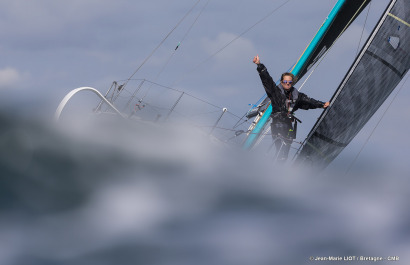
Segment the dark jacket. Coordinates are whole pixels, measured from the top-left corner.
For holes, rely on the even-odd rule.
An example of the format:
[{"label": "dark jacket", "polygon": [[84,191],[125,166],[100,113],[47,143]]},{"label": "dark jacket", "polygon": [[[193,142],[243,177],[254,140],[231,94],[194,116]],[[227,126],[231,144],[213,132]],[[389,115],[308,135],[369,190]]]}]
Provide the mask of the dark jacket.
[{"label": "dark jacket", "polygon": [[[298,109],[309,109],[322,108],[325,103],[314,99],[309,97],[305,94],[300,92],[293,87],[287,91],[283,88],[281,84],[276,85],[266,68],[263,64],[259,64],[257,68],[263,85],[268,97],[270,98],[272,106],[272,115],[274,116],[280,113],[285,114],[291,113],[292,114]],[[291,106],[291,108],[288,107]]]}]

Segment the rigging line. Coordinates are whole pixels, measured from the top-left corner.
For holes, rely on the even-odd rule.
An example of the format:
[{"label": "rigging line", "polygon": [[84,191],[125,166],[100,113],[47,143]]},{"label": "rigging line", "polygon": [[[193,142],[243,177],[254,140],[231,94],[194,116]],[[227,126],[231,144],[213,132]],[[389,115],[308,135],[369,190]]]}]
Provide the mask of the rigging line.
[{"label": "rigging line", "polygon": [[364,4],[365,4],[367,0],[364,0],[361,5],[349,21],[341,32],[332,44],[321,57],[317,63],[312,71],[299,88],[298,90],[299,92],[310,77],[320,64],[337,41],[350,25],[356,17],[359,12]]},{"label": "rigging line", "polygon": [[[151,84],[150,85],[146,90],[145,94],[141,97],[141,100],[144,100],[147,96],[152,87],[155,83],[153,82],[151,82],[147,81]],[[155,80],[156,80],[158,76],[157,76]],[[182,93],[181,91],[180,93]]]},{"label": "rigging line", "polygon": [[240,123],[243,118],[246,114],[244,114],[237,122],[232,128],[234,129],[240,126],[248,121],[248,119],[243,119],[245,120],[241,123]]},{"label": "rigging line", "polygon": [[136,70],[126,81],[123,86],[125,87],[131,79],[140,69],[151,57],[157,50],[165,41],[172,33],[183,21],[192,11],[201,0],[198,0],[184,16],[172,29],[163,39],[151,53],[146,58]]},{"label": "rigging line", "polygon": [[[238,127],[247,122],[248,122],[248,120],[244,120],[243,122],[233,127],[233,129],[237,128]],[[247,124],[248,126],[249,128],[249,124]]]},{"label": "rigging line", "polygon": [[408,74],[402,85],[391,101],[386,109],[368,137],[358,153],[352,162],[349,166],[345,173],[346,176],[356,161],[363,150],[367,144],[382,120],[387,112],[390,108],[392,104],[395,100],[407,81],[407,80],[409,76]]},{"label": "rigging line", "polygon": [[[292,66],[290,71],[287,72],[292,72],[294,69],[296,65],[300,60],[312,42],[313,40],[313,38],[305,48],[304,50],[299,57],[294,65]],[[318,29],[314,36],[316,36],[322,27],[324,23],[327,19],[328,18],[327,16],[324,22],[322,22],[322,24]]]},{"label": "rigging line", "polygon": [[[216,126],[215,129],[223,130],[228,131],[235,132],[238,130],[235,130],[223,127]],[[277,139],[291,140],[289,138],[279,135],[277,135],[276,138]],[[268,130],[267,129],[264,133],[265,137],[267,135],[273,135],[273,133],[272,132],[268,132]],[[295,143],[301,145],[302,143],[302,142],[292,139],[292,143]],[[197,126],[200,128],[209,128],[214,126]],[[249,134],[258,134],[256,133],[252,133],[252,132]],[[291,148],[296,149],[298,148],[295,148],[291,146]]]},{"label": "rigging line", "polygon": [[[237,132],[237,130],[230,129],[225,127],[216,126],[216,127],[209,125],[203,125],[199,126],[199,125],[196,127],[201,128],[209,128],[214,127],[216,129],[227,131],[233,132]],[[299,141],[297,141],[292,139],[292,143],[301,144],[303,143]],[[271,132],[264,132],[265,136],[268,135],[273,135],[273,133]],[[278,135],[277,138],[284,139],[288,139],[288,138]],[[250,132],[250,134],[257,134],[259,133],[254,133]],[[293,149],[298,149],[296,148],[295,148]],[[246,133],[245,131],[244,133]]]},{"label": "rigging line", "polygon": [[[207,6],[210,0],[207,0],[207,1],[200,11],[198,15],[196,17],[194,21],[190,26],[186,33],[185,33],[183,37],[171,54],[167,60],[164,65],[158,73],[154,79],[154,82],[158,80],[159,77],[165,69],[167,65],[168,65],[172,58],[175,54],[177,50],[183,42],[192,29],[203,12]],[[151,84],[151,85],[148,89],[145,96],[142,98],[145,98],[153,84]]]},{"label": "rigging line", "polygon": [[[361,53],[359,54],[353,63],[352,66],[354,68],[358,65],[360,60],[367,50],[371,44],[369,40],[374,38],[377,32],[376,28],[377,29],[381,29],[380,28],[382,24],[386,19],[387,18],[387,14],[385,13],[381,18],[379,22],[376,26],[372,33],[367,42],[362,49]],[[332,102],[334,102],[343,89],[343,87],[348,80],[351,76],[353,72],[351,70],[346,76],[344,80],[338,88],[332,98],[332,101],[329,107],[332,107]],[[319,119],[316,123],[307,137],[305,138],[304,143],[307,143],[311,136],[311,133],[316,130],[328,113],[328,109],[326,109],[319,118]],[[390,8],[391,9],[396,1],[397,0],[392,0],[389,4],[386,10]],[[295,156],[297,155],[296,153]]]},{"label": "rigging line", "polygon": [[[200,101],[210,105],[217,108],[221,108],[221,107],[211,103],[205,100],[199,98],[188,93],[171,87],[163,85],[160,84],[149,80],[146,80],[146,82],[155,84],[156,85],[165,88],[182,93],[184,92],[185,94]],[[141,80],[139,79],[134,79],[137,80]],[[234,115],[233,113],[230,114]]]},{"label": "rigging line", "polygon": [[[352,23],[353,19],[354,18],[355,18],[362,6],[365,4],[366,0],[364,0],[362,4],[351,19],[345,27],[341,33],[336,39],[335,41],[319,61],[317,65],[313,70],[314,71],[321,62],[326,55],[327,55],[328,51],[332,48],[335,43],[340,37],[344,32],[348,26]],[[305,144],[308,140],[309,134],[304,140],[302,145],[300,146],[298,151],[295,154],[293,158],[293,160],[295,159],[297,155],[298,155]],[[307,80],[304,82],[305,83]],[[330,105],[329,107],[331,107]]]},{"label": "rigging line", "polygon": [[[174,54],[175,54],[176,50],[174,50],[171,55],[168,59],[165,64],[160,71],[156,76],[154,79],[154,81],[157,81],[159,77],[162,73],[170,61]],[[153,85],[152,81],[151,84],[147,90],[147,91],[143,97],[141,98],[143,99],[145,98],[152,87]]]},{"label": "rigging line", "polygon": [[[254,145],[255,146],[259,145],[266,135],[270,132],[271,136],[272,135],[271,126],[268,125],[263,131],[261,135],[257,140]],[[272,118],[267,119],[270,121],[271,119]],[[253,133],[253,130],[252,131]]]},{"label": "rigging line", "polygon": [[246,115],[249,111],[245,113],[237,122],[233,127],[233,129],[237,128],[239,126],[248,120],[249,119],[245,119],[245,121],[240,124],[239,124],[241,121]]},{"label": "rigging line", "polygon": [[[189,116],[176,110],[174,110],[173,113],[178,115],[183,118],[188,119],[186,120],[190,123],[189,124],[201,130],[201,126],[199,126],[196,122],[196,120],[194,120]],[[209,127],[211,127],[210,125]]]},{"label": "rigging line", "polygon": [[285,5],[292,0],[287,0],[278,7],[271,11],[266,15],[251,26],[241,33],[236,37],[226,44],[203,61],[198,64],[189,71],[183,75],[180,79],[175,81],[172,85],[173,86],[181,82],[187,74],[191,73],[197,69],[198,67],[207,62],[212,58],[221,52],[230,45],[238,39],[244,35],[256,26],[265,20]]},{"label": "rigging line", "polygon": [[213,127],[211,126],[201,126],[196,123],[196,120],[194,120],[189,116],[184,113],[182,113],[176,110],[175,110],[172,112],[178,115],[183,118],[186,118],[189,123],[190,121],[190,125],[191,125],[201,130],[202,131],[201,127]]},{"label": "rigging line", "polygon": [[[217,108],[222,109],[222,107],[218,106],[207,101],[203,99],[197,97],[189,93],[173,88],[168,86],[162,85],[158,83],[145,79],[129,79],[129,81],[132,80],[145,80],[145,82],[151,83],[161,87],[169,89],[177,92],[184,93],[185,93],[185,95],[189,96],[195,99],[212,106]],[[235,114],[229,111],[226,112],[237,118],[241,120],[243,117],[242,118]],[[125,81],[123,80],[119,80],[118,82]]]},{"label": "rigging line", "polygon": [[159,110],[161,109],[163,110],[167,110],[167,111],[171,109],[165,107],[157,106],[148,102],[149,101],[143,101],[141,100],[138,102],[142,103],[146,104],[145,105],[154,109],[154,107],[159,114]]},{"label": "rigging line", "polygon": [[176,51],[185,39],[190,32],[193,27],[196,23],[199,18],[207,6],[210,0],[207,0],[207,1],[201,10],[198,15],[195,19],[193,23],[192,23],[190,27],[185,34],[175,49],[175,51]]},{"label": "rigging line", "polygon": [[171,109],[163,107],[158,106],[145,102],[147,101],[142,101],[145,103],[146,107],[149,107],[155,111],[156,111],[157,114],[164,114],[160,111],[162,110],[163,111],[167,111]]},{"label": "rigging line", "polygon": [[[166,88],[177,92],[181,92],[179,93],[185,92],[168,86],[166,86],[161,84],[145,79],[129,79],[132,80],[145,80],[145,82],[151,83],[161,87]],[[124,80],[120,80],[117,82],[126,81]]]},{"label": "rigging line", "polygon": [[197,113],[192,115],[192,117],[202,116],[204,115],[218,113],[221,111],[217,110],[216,111],[206,112]]},{"label": "rigging line", "polygon": [[157,109],[158,108],[147,103],[145,103],[145,105],[144,109],[147,108],[151,108],[154,112],[155,110],[156,114],[161,114],[161,112]]},{"label": "rigging line", "polygon": [[368,8],[364,24],[362,30],[362,31],[358,45],[356,53],[356,57],[357,56],[359,52],[360,46],[362,39],[364,33],[365,27],[366,26],[368,17],[372,2],[370,2]]},{"label": "rigging line", "polygon": [[[237,118],[240,120],[244,119],[243,118],[243,117],[244,116],[240,117],[237,115],[229,111],[226,112]],[[245,121],[247,121],[246,119]]]},{"label": "rigging line", "polygon": [[158,109],[165,109],[165,108],[157,106],[154,105],[146,101],[139,101],[139,103],[141,103],[145,105],[146,107],[150,107],[154,109],[156,109],[157,113],[158,111]]},{"label": "rigging line", "polygon": [[205,100],[199,98],[188,93],[184,93],[187,95],[202,102],[210,105],[214,107],[222,109],[221,107],[213,104]]},{"label": "rigging line", "polygon": [[306,78],[302,84],[299,88],[298,91],[300,91],[310,77],[316,69],[320,63],[322,61],[320,60],[319,62],[315,67],[310,73],[307,78]]}]

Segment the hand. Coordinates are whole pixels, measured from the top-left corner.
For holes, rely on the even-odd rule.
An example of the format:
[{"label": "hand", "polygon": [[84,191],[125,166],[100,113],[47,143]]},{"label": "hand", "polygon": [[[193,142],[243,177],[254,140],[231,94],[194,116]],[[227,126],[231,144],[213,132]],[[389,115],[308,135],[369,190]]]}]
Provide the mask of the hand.
[{"label": "hand", "polygon": [[330,102],[326,102],[323,106],[324,110],[325,109],[329,106]]},{"label": "hand", "polygon": [[253,58],[253,63],[257,64],[258,66],[260,64],[260,60],[258,55]]}]

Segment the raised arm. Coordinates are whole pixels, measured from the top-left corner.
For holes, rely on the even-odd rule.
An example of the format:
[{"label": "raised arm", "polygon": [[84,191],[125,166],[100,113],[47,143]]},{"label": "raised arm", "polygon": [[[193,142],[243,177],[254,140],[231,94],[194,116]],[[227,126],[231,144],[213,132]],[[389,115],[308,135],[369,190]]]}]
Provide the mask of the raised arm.
[{"label": "raised arm", "polygon": [[257,70],[259,74],[264,88],[269,98],[272,100],[273,97],[275,97],[276,91],[275,92],[276,85],[273,80],[269,73],[264,65],[260,63],[260,59],[258,55],[253,58],[253,63],[257,64]]},{"label": "raised arm", "polygon": [[253,60],[253,64],[254,63],[258,65],[260,64],[260,59],[258,55],[256,55]]}]

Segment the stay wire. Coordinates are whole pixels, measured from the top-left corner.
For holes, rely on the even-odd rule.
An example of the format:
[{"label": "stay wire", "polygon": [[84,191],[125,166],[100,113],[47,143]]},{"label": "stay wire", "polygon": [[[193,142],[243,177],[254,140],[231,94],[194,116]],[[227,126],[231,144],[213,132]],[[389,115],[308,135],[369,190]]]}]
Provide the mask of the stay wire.
[{"label": "stay wire", "polygon": [[[353,16],[332,44],[326,51],[320,59],[316,64],[314,68],[309,75],[302,84],[299,88],[298,91],[300,91],[305,84],[313,73],[321,63],[331,49],[337,41],[341,36],[347,29],[356,17],[358,13],[361,8],[366,2],[366,0],[364,0],[361,5],[357,10]],[[370,9],[371,8],[367,9],[370,10]],[[367,16],[366,19],[367,21]],[[360,46],[360,41],[359,44]]]},{"label": "stay wire", "polygon": [[369,13],[371,6],[372,2],[370,2],[368,8],[364,24],[362,30],[362,31],[358,45],[356,53],[356,57],[358,55],[360,48],[360,46],[363,36],[366,24],[367,24],[367,20],[369,15]]},{"label": "stay wire", "polygon": [[234,42],[251,30],[259,24],[265,20],[285,5],[292,0],[287,0],[278,7],[277,7],[271,11],[266,15],[255,23],[226,44],[207,58],[198,64],[189,71],[183,75],[180,79],[175,81],[172,85],[173,86],[181,82],[185,77],[185,76],[194,71],[200,66],[208,61],[221,52]]},{"label": "stay wire", "polygon": [[[364,0],[359,8],[351,19],[333,43],[325,53],[320,59],[317,63],[312,71],[306,79],[298,90],[299,92],[303,86],[307,81],[320,64],[323,60],[327,54],[329,52],[336,42],[346,30],[350,25],[353,21],[354,17],[355,19],[357,15],[362,6],[366,3],[366,0]],[[304,140],[302,145],[300,146],[298,150],[295,154],[293,158],[293,160],[296,159],[297,155],[299,154],[301,150],[304,146],[307,141],[309,136],[307,136]],[[331,107],[331,105],[328,106]]]},{"label": "stay wire", "polygon": [[403,83],[402,85],[393,98],[386,109],[383,113],[381,117],[378,121],[377,123],[370,134],[367,138],[365,142],[356,156],[349,166],[345,173],[345,175],[347,175],[357,160],[361,153],[364,149],[367,144],[377,128],[387,112],[390,108],[392,104],[395,100],[407,81],[409,75],[407,74],[406,78]]},{"label": "stay wire", "polygon": [[152,56],[162,45],[165,41],[173,32],[185,19],[192,11],[197,5],[201,0],[198,0],[191,8],[183,17],[172,29],[162,40],[146,58],[136,70],[126,81],[123,86],[124,88],[132,78],[141,68]]},{"label": "stay wire", "polygon": [[207,0],[207,1],[197,16],[194,21],[189,28],[181,40],[176,47],[175,50],[176,51],[183,42],[192,29],[207,6],[210,1],[211,0]]},{"label": "stay wire", "polygon": [[[217,109],[221,109],[223,108],[203,99],[197,97],[189,93],[173,88],[168,86],[162,85],[158,83],[145,79],[129,79],[129,81],[134,80],[145,80],[145,82],[154,84],[155,85],[168,89],[178,92],[183,93],[188,96],[214,107],[219,108]],[[243,117],[240,117],[234,113],[233,113],[228,110],[226,112],[242,121]],[[121,80],[117,82],[120,82],[125,80]]]},{"label": "stay wire", "polygon": [[[181,40],[177,45],[175,49],[173,50],[171,54],[168,58],[164,65],[158,73],[154,79],[154,82],[156,82],[167,66],[175,54],[178,49],[184,41],[192,29],[207,6],[210,0],[207,0],[207,1],[198,14],[193,22],[185,33]],[[147,96],[148,92],[152,86],[154,84],[151,84],[146,93],[143,97],[144,98]]]}]

